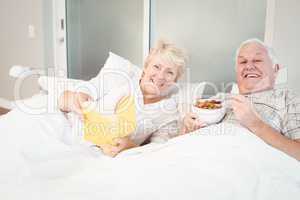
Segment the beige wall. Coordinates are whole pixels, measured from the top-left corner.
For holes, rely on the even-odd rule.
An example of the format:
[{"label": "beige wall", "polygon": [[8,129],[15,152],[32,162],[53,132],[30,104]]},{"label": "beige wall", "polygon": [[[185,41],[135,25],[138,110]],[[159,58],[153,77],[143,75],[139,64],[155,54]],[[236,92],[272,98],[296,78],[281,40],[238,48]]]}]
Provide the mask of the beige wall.
[{"label": "beige wall", "polygon": [[[11,100],[14,99],[13,91],[14,85],[14,79],[8,76],[9,69],[13,65],[35,66],[40,67],[44,65],[44,51],[42,21],[42,0],[0,0],[0,26],[1,24],[0,38],[0,98]],[[37,91],[37,86],[32,78],[24,83],[21,94],[25,97],[27,97]],[[28,34],[28,25],[30,24],[34,25],[36,29],[36,38],[32,39],[29,39]]]},{"label": "beige wall", "polygon": [[299,62],[300,50],[300,0],[275,0],[275,9],[274,28],[273,45],[281,63],[282,63],[283,67],[287,67],[287,79],[289,87],[295,91],[300,95],[300,86],[299,82],[300,68]]},{"label": "beige wall", "polygon": [[152,29],[151,38],[152,46],[154,41],[161,37],[170,39],[186,49],[189,55],[188,67],[190,68],[191,81],[196,82],[203,81],[207,81],[215,83],[219,86],[223,83],[227,83],[235,80],[234,61],[235,51],[241,42],[247,39],[256,37],[264,40],[266,9],[266,0],[170,0],[152,0],[152,7],[154,11],[152,15]]},{"label": "beige wall", "polygon": [[[0,39],[0,99],[6,99],[13,100],[14,79],[8,76],[9,67],[16,64],[41,67],[46,66],[53,66],[53,55],[52,24],[51,16],[52,10],[51,0],[0,0],[0,26],[1,24]],[[290,87],[300,93],[300,85],[297,80],[300,72],[297,60],[300,50],[300,42],[299,38],[300,32],[300,12],[300,2],[297,0],[275,0],[276,4],[275,12],[273,45],[283,66],[288,67],[288,80]],[[184,22],[188,22],[193,16],[192,14],[186,15],[182,12],[173,11],[178,13],[180,21],[170,18],[166,28],[170,29],[174,26],[178,30],[177,23],[182,23],[191,30],[178,35],[178,31],[171,32],[169,36],[172,39],[178,39],[179,43],[183,46],[194,49],[201,58],[197,65],[197,61],[198,57],[191,52],[190,66],[196,70],[197,77],[192,77],[193,81],[200,79],[207,79],[218,82],[223,81],[229,81],[234,78],[233,71],[229,70],[227,71],[218,69],[219,64],[209,62],[211,60],[209,56],[219,56],[229,58],[228,65],[231,70],[233,51],[228,51],[217,54],[207,54],[207,50],[201,53],[200,49],[193,47],[194,43],[202,41],[202,46],[205,47],[206,43],[212,44],[208,39],[207,42],[203,36],[189,44],[190,38],[197,38],[198,32],[203,30],[198,30],[200,25],[203,25],[205,18],[198,19],[199,26]],[[213,34],[205,35],[215,38],[216,47],[223,42],[229,47],[235,47],[239,41],[229,43],[233,39],[228,36],[226,41],[220,40],[224,35],[224,31],[229,27],[222,27],[221,21],[214,24],[220,31],[214,35]],[[37,91],[37,86],[34,79],[26,82],[22,90],[25,97],[30,95]],[[263,22],[259,22],[260,27],[257,32],[253,29],[254,23],[251,17],[245,28],[239,27],[244,32],[248,28],[254,30],[253,35],[262,35],[261,28]],[[36,29],[36,39],[28,39],[28,24],[33,24]],[[176,5],[180,11],[186,9],[192,11],[194,6],[178,1]],[[95,44],[102,44],[106,52],[111,48],[111,51],[118,48],[114,46],[104,46],[108,42],[99,40]],[[134,60],[134,56],[128,53],[125,48],[124,52],[116,52],[125,56],[137,63],[141,63],[141,60]],[[89,74],[98,72],[98,69],[84,69],[83,76],[89,76]],[[252,16],[250,11],[255,10],[253,6],[249,11],[245,13],[240,8],[236,15],[247,15]],[[163,33],[163,26],[164,20],[157,17],[153,20],[159,20],[160,33]],[[105,30],[110,28],[111,19],[107,19]],[[201,68],[201,72],[199,66],[207,66],[210,64],[214,64],[214,68]],[[242,2],[254,6],[254,2],[240,0],[237,2]],[[167,0],[158,2],[162,5],[170,5]],[[223,11],[234,8],[226,6],[219,8]],[[230,21],[230,16],[226,15],[221,19]],[[98,23],[98,21],[94,21],[87,29]],[[243,3],[239,3],[236,8],[243,7]],[[89,46],[95,40],[86,41]],[[200,3],[197,1],[189,1],[196,5]],[[88,17],[84,20],[96,19],[91,16]],[[171,14],[172,10],[167,9],[167,13]],[[136,6],[130,12],[136,9],[140,11]],[[143,21],[138,21],[139,27]],[[118,29],[113,32],[123,32]],[[215,47],[211,45],[204,49]],[[205,16],[204,9],[201,14]],[[153,33],[156,38],[158,33]],[[251,37],[252,34],[244,36]],[[141,55],[143,49],[140,47]],[[242,22],[237,22],[237,24],[242,24]],[[218,13],[221,17],[222,12]],[[236,16],[232,13],[232,17]],[[141,12],[136,15],[141,15]],[[240,40],[244,38],[238,38]],[[202,59],[203,55],[205,59]],[[211,18],[206,18],[212,20]]]}]

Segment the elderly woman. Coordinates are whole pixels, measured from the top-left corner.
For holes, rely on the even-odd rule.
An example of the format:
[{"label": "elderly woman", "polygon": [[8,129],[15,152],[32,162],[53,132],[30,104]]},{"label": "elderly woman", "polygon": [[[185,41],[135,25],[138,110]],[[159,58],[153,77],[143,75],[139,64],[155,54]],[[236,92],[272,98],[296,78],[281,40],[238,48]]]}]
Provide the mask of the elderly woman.
[{"label": "elderly woman", "polygon": [[[172,89],[179,78],[180,78],[184,71],[186,59],[183,51],[178,48],[174,45],[163,41],[159,41],[156,46],[152,49],[145,62],[142,73],[138,76],[131,79],[130,84],[134,90],[130,92],[136,97],[137,128],[135,132],[130,137],[122,138],[116,141],[117,146],[107,145],[100,146],[103,153],[110,156],[114,156],[124,150],[138,146],[148,140],[152,141],[163,140],[176,136],[178,132],[177,118],[178,114],[173,112],[178,108],[172,94]],[[91,95],[81,92],[65,91],[59,100],[60,109],[64,112],[69,112],[74,111],[80,114],[81,106],[81,102],[87,101],[92,99]],[[104,104],[114,99],[121,99],[129,88],[120,84],[120,87],[114,88],[102,99]],[[95,87],[100,87],[99,85]]]}]

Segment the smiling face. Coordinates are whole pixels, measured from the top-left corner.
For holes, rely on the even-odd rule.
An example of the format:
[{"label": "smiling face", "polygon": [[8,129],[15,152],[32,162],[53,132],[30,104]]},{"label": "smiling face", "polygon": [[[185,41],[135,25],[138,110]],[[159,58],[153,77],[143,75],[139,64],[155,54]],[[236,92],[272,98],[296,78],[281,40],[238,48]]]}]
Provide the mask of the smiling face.
[{"label": "smiling face", "polygon": [[245,94],[257,92],[266,90],[271,89],[274,87],[276,77],[278,70],[278,64],[273,67],[273,63],[265,47],[258,43],[249,43],[242,47],[239,52],[236,63],[237,69],[237,81],[240,93]]},{"label": "smiling face", "polygon": [[156,55],[152,55],[150,60],[147,65],[146,67],[145,65],[143,76],[142,76],[140,85],[144,95],[148,98],[161,98],[167,93],[171,86],[175,83],[178,76],[178,71],[177,67],[173,64],[167,61],[159,54],[154,54]]}]

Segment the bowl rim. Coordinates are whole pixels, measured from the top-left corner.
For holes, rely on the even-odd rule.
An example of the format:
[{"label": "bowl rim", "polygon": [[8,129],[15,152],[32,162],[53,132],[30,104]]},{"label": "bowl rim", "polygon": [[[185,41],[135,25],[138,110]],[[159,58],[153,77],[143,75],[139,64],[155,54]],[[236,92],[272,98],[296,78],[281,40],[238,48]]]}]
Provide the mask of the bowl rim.
[{"label": "bowl rim", "polygon": [[226,111],[225,110],[225,108],[223,104],[221,108],[214,109],[210,109],[200,108],[194,105],[192,105],[192,109],[202,113],[209,114],[217,113],[222,112]]}]

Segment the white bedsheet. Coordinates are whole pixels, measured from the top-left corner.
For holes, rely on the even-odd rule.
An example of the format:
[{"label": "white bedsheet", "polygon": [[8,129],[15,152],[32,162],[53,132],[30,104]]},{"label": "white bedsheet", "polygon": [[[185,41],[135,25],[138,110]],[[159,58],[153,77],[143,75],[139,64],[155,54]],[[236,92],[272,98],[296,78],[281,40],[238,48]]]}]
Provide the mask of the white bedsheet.
[{"label": "white bedsheet", "polygon": [[245,129],[229,124],[221,124],[205,128],[188,135],[175,138],[164,144],[152,144],[124,152],[114,159],[102,156],[94,157],[82,149],[68,146],[61,142],[61,134],[70,130],[62,114],[29,115],[15,110],[0,118],[0,199],[29,199],[33,200],[48,199],[106,199],[195,199],[252,199],[271,200],[288,199],[299,199],[300,193],[300,166],[299,162],[281,152],[270,147]]}]

